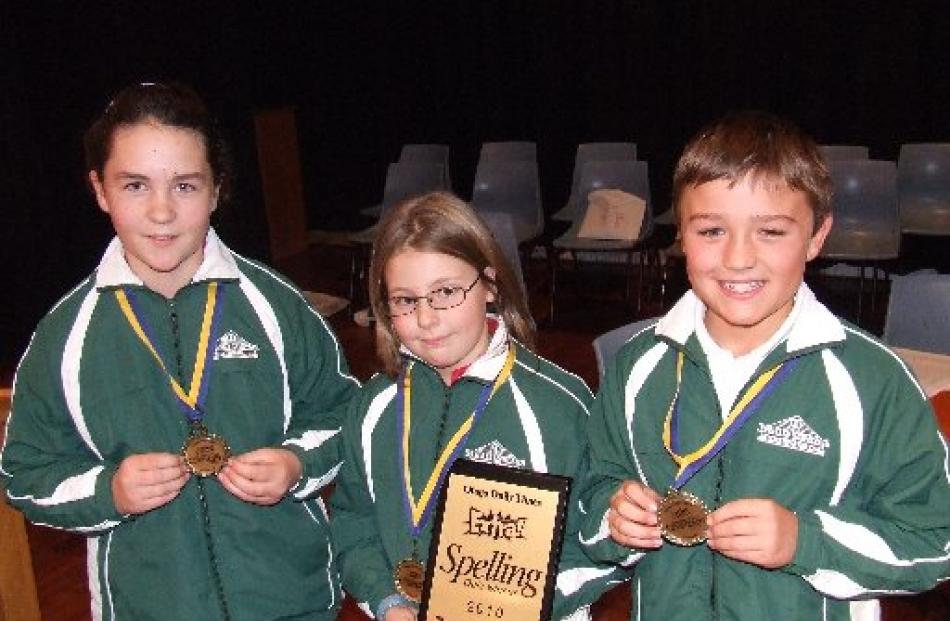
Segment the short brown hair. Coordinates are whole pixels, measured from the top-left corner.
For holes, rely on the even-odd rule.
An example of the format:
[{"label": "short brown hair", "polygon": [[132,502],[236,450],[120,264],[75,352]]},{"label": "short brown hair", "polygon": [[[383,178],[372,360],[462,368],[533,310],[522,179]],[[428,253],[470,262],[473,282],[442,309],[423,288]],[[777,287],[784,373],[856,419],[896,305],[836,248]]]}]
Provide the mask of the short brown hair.
[{"label": "short brown hair", "polygon": [[[400,370],[399,340],[388,315],[387,299],[388,295],[384,275],[386,265],[393,256],[406,249],[446,254],[472,265],[495,293],[494,305],[512,337],[529,349],[534,347],[535,329],[520,282],[500,247],[485,224],[467,204],[452,194],[444,192],[433,192],[401,202],[384,216],[375,239],[370,269],[369,292],[371,306],[376,319],[376,343],[377,353],[387,373],[394,377]],[[492,267],[496,273],[493,280],[484,273],[486,267]]]},{"label": "short brown hair", "polygon": [[832,186],[827,165],[816,144],[810,137],[789,121],[765,112],[743,112],[728,115],[702,129],[686,146],[676,165],[673,181],[673,206],[678,220],[680,203],[685,189],[725,178],[733,186],[752,174],[754,180],[782,182],[790,189],[805,193],[813,212],[815,232],[831,213],[832,201]]}]

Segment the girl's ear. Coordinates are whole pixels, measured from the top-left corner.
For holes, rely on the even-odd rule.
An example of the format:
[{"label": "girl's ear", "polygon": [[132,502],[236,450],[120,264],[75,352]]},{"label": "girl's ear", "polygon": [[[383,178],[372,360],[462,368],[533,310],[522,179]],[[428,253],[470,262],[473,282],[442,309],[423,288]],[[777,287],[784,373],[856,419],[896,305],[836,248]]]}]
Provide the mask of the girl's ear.
[{"label": "girl's ear", "polygon": [[106,213],[110,212],[108,204],[105,197],[103,184],[96,170],[90,170],[88,174],[89,181],[95,195],[96,200],[101,210]]},{"label": "girl's ear", "polygon": [[494,303],[497,295],[496,272],[494,267],[490,266],[486,266],[483,271],[483,273],[486,279],[485,281],[487,293],[486,300],[489,303]]}]

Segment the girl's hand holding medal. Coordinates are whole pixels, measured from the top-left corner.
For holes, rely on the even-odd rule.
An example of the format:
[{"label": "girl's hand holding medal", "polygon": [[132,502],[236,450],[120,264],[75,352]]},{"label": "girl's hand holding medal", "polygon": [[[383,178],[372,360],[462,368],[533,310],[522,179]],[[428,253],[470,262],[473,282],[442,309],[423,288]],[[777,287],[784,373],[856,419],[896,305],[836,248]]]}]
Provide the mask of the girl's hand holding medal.
[{"label": "girl's hand holding medal", "polygon": [[243,501],[265,506],[278,503],[300,479],[302,474],[302,466],[297,456],[290,450],[279,448],[261,448],[232,458],[218,475],[218,479],[229,492]]}]

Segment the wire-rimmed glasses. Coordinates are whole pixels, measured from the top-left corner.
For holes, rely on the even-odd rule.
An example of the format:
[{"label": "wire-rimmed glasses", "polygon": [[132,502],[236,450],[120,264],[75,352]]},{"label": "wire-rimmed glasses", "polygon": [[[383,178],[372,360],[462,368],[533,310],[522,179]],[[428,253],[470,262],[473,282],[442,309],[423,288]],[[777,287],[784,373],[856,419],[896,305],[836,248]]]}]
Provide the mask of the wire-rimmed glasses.
[{"label": "wire-rimmed glasses", "polygon": [[475,279],[468,287],[456,286],[445,286],[439,287],[422,296],[410,296],[400,295],[387,298],[386,303],[386,309],[389,317],[399,317],[413,313],[421,300],[426,300],[430,308],[434,310],[445,310],[459,306],[466,300],[467,293],[471,291],[480,279],[482,275],[476,275]]}]

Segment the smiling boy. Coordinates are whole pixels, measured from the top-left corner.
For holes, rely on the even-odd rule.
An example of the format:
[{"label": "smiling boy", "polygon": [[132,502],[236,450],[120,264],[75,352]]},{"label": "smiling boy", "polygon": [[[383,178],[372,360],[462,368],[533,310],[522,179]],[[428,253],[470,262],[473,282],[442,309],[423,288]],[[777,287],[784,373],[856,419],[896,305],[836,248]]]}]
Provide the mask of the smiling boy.
[{"label": "smiling boy", "polygon": [[590,557],[635,567],[633,617],[647,619],[878,619],[880,595],[925,590],[950,575],[950,483],[947,452],[922,389],[903,364],[881,342],[831,314],[802,282],[806,263],[817,256],[832,225],[830,178],[814,143],[791,124],[763,113],[728,116],[703,130],[686,147],[674,173],[674,205],[691,288],[666,316],[624,346],[607,372],[588,425],[593,464],[582,494],[588,512],[581,539]]}]

